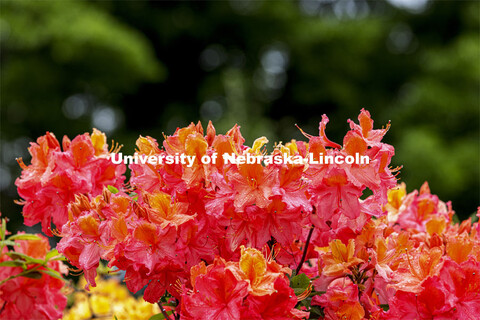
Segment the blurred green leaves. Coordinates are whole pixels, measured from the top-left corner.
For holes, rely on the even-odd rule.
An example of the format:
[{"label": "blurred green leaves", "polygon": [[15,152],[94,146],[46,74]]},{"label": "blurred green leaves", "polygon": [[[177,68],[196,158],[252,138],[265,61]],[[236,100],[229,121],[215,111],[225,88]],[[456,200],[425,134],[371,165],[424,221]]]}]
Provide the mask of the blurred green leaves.
[{"label": "blurred green leaves", "polygon": [[[80,1],[3,1],[1,13],[2,29],[2,90],[2,116],[6,117],[7,132],[18,135],[24,133],[8,124],[18,122],[26,123],[31,129],[44,128],[49,125],[54,131],[58,117],[62,116],[61,105],[69,95],[80,93],[88,94],[99,103],[110,104],[119,102],[119,98],[114,96],[118,93],[135,92],[139,84],[146,81],[158,82],[166,78],[166,70],[156,56],[147,38],[140,32],[118,20],[92,3]],[[32,130],[37,134],[43,133],[39,130]]]},{"label": "blurred green leaves", "polygon": [[6,41],[2,44],[6,50],[20,53],[24,51],[46,49],[50,51],[53,62],[61,66],[72,64],[79,69],[84,69],[85,78],[80,80],[88,80],[88,72],[92,73],[90,78],[101,83],[103,79],[111,86],[121,90],[135,90],[131,87],[144,80],[157,81],[165,78],[165,70],[156,58],[148,39],[136,30],[117,20],[107,13],[86,2],[70,1],[59,1],[40,2],[36,1],[5,1],[2,6],[2,18],[9,26],[10,34]]}]

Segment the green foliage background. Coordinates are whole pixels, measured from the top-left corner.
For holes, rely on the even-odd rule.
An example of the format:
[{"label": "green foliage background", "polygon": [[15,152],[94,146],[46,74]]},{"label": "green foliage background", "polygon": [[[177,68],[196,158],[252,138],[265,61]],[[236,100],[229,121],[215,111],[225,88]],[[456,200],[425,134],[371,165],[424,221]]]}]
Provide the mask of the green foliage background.
[{"label": "green foliage background", "polygon": [[9,228],[21,228],[20,208],[12,203],[17,197],[13,183],[20,171],[14,159],[21,156],[29,162],[28,143],[49,130],[61,138],[65,133],[71,137],[97,127],[125,146],[124,152],[132,152],[137,135],[150,135],[162,141],[162,132],[169,134],[190,122],[213,120],[218,132],[223,132],[238,122],[248,143],[258,136],[267,136],[271,142],[302,138],[294,123],[316,135],[321,114],[327,113],[331,121],[326,132],[332,140],[340,142],[348,127],[346,119],[355,119],[362,107],[369,109],[378,128],[391,120],[392,127],[385,140],[396,148],[395,165],[404,165],[400,176],[410,191],[429,181],[432,191],[445,201],[452,200],[454,208],[462,219],[474,212],[479,204],[480,43],[479,38],[480,7],[478,1],[429,1],[423,6],[402,8],[386,1],[232,1],[228,2],[66,1],[21,1],[3,0],[0,13],[1,74],[1,161],[0,166],[1,212],[12,220]]}]

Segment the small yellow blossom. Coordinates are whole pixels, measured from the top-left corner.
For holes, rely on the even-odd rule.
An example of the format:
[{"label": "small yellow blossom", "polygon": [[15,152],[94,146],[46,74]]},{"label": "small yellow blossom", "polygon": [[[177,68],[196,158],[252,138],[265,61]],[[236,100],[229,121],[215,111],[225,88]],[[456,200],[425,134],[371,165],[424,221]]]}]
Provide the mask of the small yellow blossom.
[{"label": "small yellow blossom", "polygon": [[[159,307],[155,304],[148,303],[141,298],[136,298],[131,295],[125,286],[121,285],[118,279],[111,278],[106,280],[97,277],[97,287],[91,287],[90,292],[83,290],[79,290],[73,294],[73,306],[65,312],[63,320],[109,319],[127,320],[134,320],[147,319],[156,314],[160,313]],[[79,289],[85,287],[85,280],[83,277],[78,284]]]}]

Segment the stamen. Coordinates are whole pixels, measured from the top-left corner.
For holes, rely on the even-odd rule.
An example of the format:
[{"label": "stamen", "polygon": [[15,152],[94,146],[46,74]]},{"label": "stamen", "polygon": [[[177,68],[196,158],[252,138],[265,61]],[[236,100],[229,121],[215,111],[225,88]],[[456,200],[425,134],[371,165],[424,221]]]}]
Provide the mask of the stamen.
[{"label": "stamen", "polygon": [[26,170],[28,168],[24,163],[22,157],[17,158],[15,159],[19,165],[23,170]]},{"label": "stamen", "polygon": [[64,235],[56,228],[50,228],[51,233],[56,236],[59,237],[64,237]]},{"label": "stamen", "polygon": [[295,125],[301,132],[306,138],[311,139],[313,136],[304,132],[296,123]]},{"label": "stamen", "polygon": [[110,153],[118,153],[121,149],[123,146],[123,144],[121,144],[114,142],[113,138],[112,140],[112,144],[110,149],[109,152]]},{"label": "stamen", "polygon": [[312,286],[313,287],[311,283],[310,283],[306,290],[303,292],[298,296],[297,297],[297,301],[301,301],[307,298],[310,294],[312,290]]}]

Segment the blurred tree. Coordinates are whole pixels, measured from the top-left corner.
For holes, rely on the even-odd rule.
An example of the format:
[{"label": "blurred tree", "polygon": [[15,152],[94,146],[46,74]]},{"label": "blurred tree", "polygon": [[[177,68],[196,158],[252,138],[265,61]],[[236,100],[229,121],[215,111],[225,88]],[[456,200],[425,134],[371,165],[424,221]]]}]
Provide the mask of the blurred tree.
[{"label": "blurred tree", "polygon": [[432,7],[432,16],[438,17],[446,23],[441,24],[437,21],[426,22],[416,17],[411,18],[412,31],[418,39],[419,47],[417,57],[418,72],[407,76],[404,83],[397,91],[396,99],[393,103],[390,117],[398,122],[399,129],[395,130],[394,139],[397,149],[396,163],[405,165],[401,177],[411,185],[420,185],[423,181],[428,180],[433,191],[445,200],[453,200],[453,205],[460,217],[465,218],[475,210],[479,204],[480,158],[479,134],[480,106],[480,49],[479,42],[480,8],[478,2],[471,2],[460,6],[452,2]]},{"label": "blurred tree", "polygon": [[28,142],[48,131],[56,133],[61,138],[65,134],[73,135],[91,130],[92,124],[106,131],[112,131],[121,123],[123,114],[112,107],[122,103],[122,93],[135,92],[139,84],[148,81],[159,82],[165,78],[165,69],[156,58],[147,38],[137,31],[90,3],[77,1],[62,2],[58,1],[2,1],[0,18],[2,55],[1,82],[2,90],[1,105],[1,139],[2,157],[0,165],[1,181],[1,210],[9,217],[18,217],[19,206],[13,206],[12,198],[17,198],[13,183],[19,172],[14,158],[21,156],[27,157]]},{"label": "blurred tree", "polygon": [[[297,123],[307,132],[316,134],[321,114],[327,113],[331,120],[326,133],[338,142],[348,128],[346,118],[356,118],[362,106],[370,110],[378,128],[392,120],[392,127],[386,139],[396,147],[395,165],[405,165],[400,176],[412,190],[428,179],[433,191],[444,200],[451,200],[462,219],[474,211],[479,203],[479,106],[479,2],[401,1],[300,0],[296,1],[165,2],[7,2],[2,3],[2,66],[2,141],[19,156],[20,150],[11,148],[13,139],[26,136],[32,139],[48,130],[72,135],[87,131],[93,126],[112,132],[110,136],[126,145],[125,152],[132,152],[135,139],[140,133],[161,139],[163,131],[168,134],[191,121],[213,121],[220,133],[238,122],[248,142],[264,134],[271,141],[303,138],[293,124]],[[10,165],[13,160],[9,154],[4,161]],[[2,197],[2,204],[12,199]]]}]

